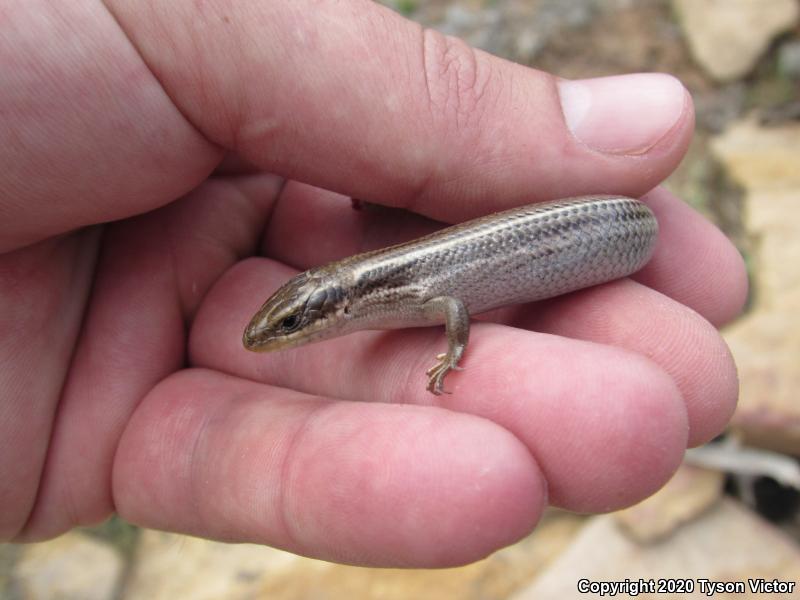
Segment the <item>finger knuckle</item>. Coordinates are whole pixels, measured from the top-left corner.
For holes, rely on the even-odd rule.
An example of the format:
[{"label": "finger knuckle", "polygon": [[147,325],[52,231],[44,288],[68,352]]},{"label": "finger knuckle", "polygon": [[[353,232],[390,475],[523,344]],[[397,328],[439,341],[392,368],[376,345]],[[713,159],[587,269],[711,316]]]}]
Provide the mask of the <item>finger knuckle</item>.
[{"label": "finger knuckle", "polygon": [[494,99],[491,92],[494,73],[488,57],[478,52],[462,41],[433,30],[424,30],[422,34],[423,38],[423,63],[428,105],[431,117],[439,127],[444,127],[447,132],[462,135],[478,130]]}]

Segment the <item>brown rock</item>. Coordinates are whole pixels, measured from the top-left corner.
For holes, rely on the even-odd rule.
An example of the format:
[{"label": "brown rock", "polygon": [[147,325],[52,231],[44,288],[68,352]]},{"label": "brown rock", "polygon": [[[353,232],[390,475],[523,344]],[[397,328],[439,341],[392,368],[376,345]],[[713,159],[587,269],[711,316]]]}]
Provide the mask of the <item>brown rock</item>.
[{"label": "brown rock", "polygon": [[57,598],[63,600],[109,600],[116,597],[123,569],[123,559],[108,545],[77,531],[73,531],[53,540],[41,543],[20,546],[20,553],[12,571],[10,587],[20,598],[28,600]]},{"label": "brown rock", "polygon": [[286,573],[285,577],[273,580],[263,587],[264,598],[294,600],[319,597],[323,594],[328,598],[348,598],[392,600],[479,600],[506,599],[511,593],[525,585],[570,543],[584,521],[582,517],[558,511],[550,511],[532,535],[514,545],[504,549],[481,561],[463,567],[441,570],[371,569],[329,564],[327,569],[310,573]]},{"label": "brown rock", "polygon": [[[258,591],[264,582],[293,571],[305,560],[292,554],[271,548],[249,544],[228,544],[175,534],[146,530],[140,536],[124,598],[156,600],[181,600],[259,598]],[[323,568],[325,563],[307,560],[307,570]]]},{"label": "brown rock", "polygon": [[721,472],[704,469],[683,464],[668,483],[655,494],[636,505],[613,514],[623,531],[633,539],[641,543],[652,543],[665,538],[675,531],[679,526],[696,518],[719,501],[722,495],[724,483],[724,476]]},{"label": "brown rock", "polygon": [[740,403],[733,422],[747,444],[800,455],[800,404],[796,399],[800,386],[800,231],[800,206],[798,196],[800,185],[800,125],[771,128],[760,127],[751,120],[737,124],[713,142],[712,148],[734,178],[746,189],[745,212],[746,227],[754,242],[751,258],[753,308],[750,313],[725,330],[724,334],[738,365],[741,384]]},{"label": "brown rock", "polygon": [[[728,170],[730,176],[750,191],[766,191],[776,189],[791,191],[800,188],[800,156],[797,151],[800,140],[800,124],[786,124],[780,127],[762,127],[752,117],[734,123],[727,130],[712,141],[712,149]],[[755,211],[756,227],[775,223],[775,219],[769,219],[765,222],[758,220],[761,211]]]},{"label": "brown rock", "polygon": [[247,544],[231,545],[171,534],[149,531],[142,534],[125,598],[201,600],[216,598],[236,599],[303,600],[309,598],[379,598],[383,600],[503,599],[527,583],[569,544],[586,518],[558,511],[550,511],[532,535],[518,543],[476,563],[464,567],[438,570],[412,569],[373,569],[341,565],[299,557],[279,550]]},{"label": "brown rock", "polygon": [[699,64],[717,81],[729,81],[746,75],[755,65],[758,59],[777,35],[792,28],[798,19],[799,9],[796,0],[673,0],[673,5],[680,18],[692,53]]},{"label": "brown rock", "polygon": [[[672,592],[642,596],[662,599],[694,597],[707,597],[700,593],[700,580],[742,582],[747,587],[749,579],[760,578],[794,583],[794,594],[769,594],[770,599],[797,597],[800,574],[800,548],[779,530],[732,500],[724,500],[692,523],[680,528],[668,539],[660,543],[642,546],[621,532],[612,515],[593,517],[568,549],[528,588],[513,596],[513,600],[541,600],[586,597],[578,592],[578,581],[613,582],[652,580],[657,585],[659,579],[674,578],[690,582],[694,587],[694,594]],[[744,594],[717,594],[718,598],[746,597]],[[631,597],[621,593],[616,597]]]}]

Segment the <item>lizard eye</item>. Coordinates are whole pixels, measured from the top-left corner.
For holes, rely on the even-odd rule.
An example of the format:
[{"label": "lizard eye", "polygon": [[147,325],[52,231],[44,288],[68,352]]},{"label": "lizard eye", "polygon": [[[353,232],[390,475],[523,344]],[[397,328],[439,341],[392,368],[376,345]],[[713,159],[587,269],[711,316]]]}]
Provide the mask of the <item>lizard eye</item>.
[{"label": "lizard eye", "polygon": [[281,330],[285,333],[290,333],[298,328],[300,324],[300,318],[296,313],[282,319],[280,326]]}]

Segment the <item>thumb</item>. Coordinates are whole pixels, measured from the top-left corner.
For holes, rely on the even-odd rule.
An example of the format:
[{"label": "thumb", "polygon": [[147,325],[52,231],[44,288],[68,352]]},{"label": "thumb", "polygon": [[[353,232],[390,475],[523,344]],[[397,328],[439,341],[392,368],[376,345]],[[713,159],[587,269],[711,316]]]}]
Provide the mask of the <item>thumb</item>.
[{"label": "thumb", "polygon": [[[428,215],[449,220],[528,201],[589,192],[641,194],[655,186],[679,163],[693,128],[692,102],[679,81],[667,75],[645,74],[571,82],[473,50],[461,41],[424,28],[377,4],[363,0],[270,2],[156,2],[148,15],[137,4],[115,0],[110,3],[143,56],[184,114],[213,140],[273,172],[353,196],[416,209]],[[169,44],[154,32],[169,32]]]},{"label": "thumb", "polygon": [[661,75],[643,75],[570,82],[475,51],[460,41],[423,28],[378,5],[362,0],[295,0],[291,2],[157,0],[148,4],[110,0],[105,3],[12,3],[7,15],[12,25],[0,40],[0,55],[10,67],[0,75],[0,125],[9,141],[1,150],[0,251],[86,224],[125,217],[161,206],[192,188],[214,168],[226,146],[266,170],[353,196],[409,208],[450,222],[524,202],[590,192],[642,194],[662,179],[679,163],[691,135],[693,118],[690,97],[675,79]]}]

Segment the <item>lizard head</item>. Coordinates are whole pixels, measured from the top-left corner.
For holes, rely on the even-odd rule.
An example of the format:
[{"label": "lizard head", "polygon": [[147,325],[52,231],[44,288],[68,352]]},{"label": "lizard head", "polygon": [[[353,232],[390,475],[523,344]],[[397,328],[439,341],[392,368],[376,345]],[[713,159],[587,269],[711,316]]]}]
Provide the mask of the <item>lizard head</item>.
[{"label": "lizard head", "polygon": [[276,291],[263,305],[253,317],[245,330],[243,337],[243,344],[246,349],[257,352],[266,352],[289,348],[324,339],[338,335],[347,322],[347,304],[343,289],[323,274],[307,271],[294,277]]}]

